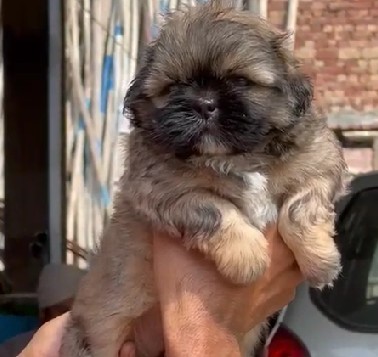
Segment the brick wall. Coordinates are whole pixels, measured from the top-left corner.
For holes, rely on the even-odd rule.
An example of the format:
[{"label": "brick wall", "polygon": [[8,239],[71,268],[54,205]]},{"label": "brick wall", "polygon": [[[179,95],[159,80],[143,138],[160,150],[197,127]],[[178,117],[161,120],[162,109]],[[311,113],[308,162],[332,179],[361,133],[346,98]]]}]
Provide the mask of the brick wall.
[{"label": "brick wall", "polygon": [[[299,4],[295,43],[295,49],[297,56],[303,63],[305,72],[311,76],[314,82],[315,90],[315,97],[319,106],[327,113],[331,124],[340,124],[369,122],[378,120],[378,0],[299,0]],[[373,152],[371,148],[364,149],[345,149],[344,154],[350,170],[355,173],[370,171],[373,167]],[[279,27],[284,27],[287,10],[287,0],[268,0],[268,17],[271,22]]]},{"label": "brick wall", "polygon": [[[303,61],[306,71],[313,77],[316,90],[316,98],[321,106],[331,113],[354,111],[365,112],[378,111],[378,0],[299,0],[299,5],[296,35],[296,54]],[[282,28],[287,7],[287,0],[268,0],[269,21]]]}]

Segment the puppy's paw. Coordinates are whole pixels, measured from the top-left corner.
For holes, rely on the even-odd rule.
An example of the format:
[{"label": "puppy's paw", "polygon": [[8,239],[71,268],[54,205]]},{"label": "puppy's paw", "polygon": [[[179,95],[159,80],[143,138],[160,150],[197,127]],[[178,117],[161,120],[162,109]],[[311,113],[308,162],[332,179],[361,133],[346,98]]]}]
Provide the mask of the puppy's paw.
[{"label": "puppy's paw", "polygon": [[334,281],[336,280],[340,273],[341,269],[340,254],[331,237],[329,237],[329,244],[326,246],[317,246],[316,242],[314,247],[309,247],[303,251],[300,256],[297,255],[298,264],[306,280],[307,280],[311,287],[320,289],[326,286],[332,286]]},{"label": "puppy's paw", "polygon": [[312,287],[321,288],[327,285],[331,285],[338,276],[341,270],[341,257],[333,238],[334,232],[334,227],[333,214],[328,210],[322,209],[320,205],[315,209],[306,206],[296,212],[291,205],[280,217],[278,224],[278,230],[285,241],[293,252],[303,275]]},{"label": "puppy's paw", "polygon": [[237,224],[231,225],[225,230],[221,232],[217,240],[217,244],[213,246],[211,254],[220,273],[232,282],[239,284],[246,284],[254,281],[263,275],[270,262],[268,252],[268,244],[263,234],[257,229],[244,222],[240,222]]}]

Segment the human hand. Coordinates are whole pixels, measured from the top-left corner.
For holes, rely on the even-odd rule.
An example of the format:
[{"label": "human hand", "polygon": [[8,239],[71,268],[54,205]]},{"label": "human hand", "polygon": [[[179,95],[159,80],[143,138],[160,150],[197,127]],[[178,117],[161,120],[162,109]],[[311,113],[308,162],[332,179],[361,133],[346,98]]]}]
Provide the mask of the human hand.
[{"label": "human hand", "polygon": [[[195,349],[211,348],[219,346],[217,338],[222,339],[221,349],[225,352],[228,337],[232,347],[232,336],[245,333],[260,322],[289,303],[293,299],[296,287],[303,279],[292,253],[283,242],[275,227],[268,229],[266,235],[270,248],[271,265],[262,278],[248,286],[238,286],[225,281],[216,270],[213,264],[194,252],[189,252],[171,238],[158,234],[154,239],[154,262],[155,278],[161,306],[155,306],[136,322],[134,334],[135,338],[134,343],[126,343],[120,353],[120,357],[135,357],[135,346],[146,356],[159,356],[164,350],[165,343],[171,351],[179,345],[181,349],[187,349],[189,355],[195,355]],[[58,357],[60,345],[68,313],[52,320],[41,327],[28,345],[18,357]],[[213,355],[209,350],[201,354],[208,356]]]},{"label": "human hand", "polygon": [[[201,341],[209,347],[212,340],[214,347],[218,342],[213,340],[222,329],[222,347],[224,351],[227,337],[243,334],[289,303],[295,295],[295,288],[303,279],[292,253],[282,240],[274,226],[266,231],[266,238],[269,242],[271,262],[273,262],[262,278],[248,286],[236,286],[224,280],[219,274],[212,263],[204,260],[202,256],[193,252],[189,252],[171,238],[159,235],[154,238],[154,262],[155,278],[160,300],[164,323],[164,335],[159,308],[155,307],[139,320],[137,321],[135,335],[137,348],[142,351],[143,355],[158,356],[164,349],[164,336],[166,344],[180,344],[181,348],[188,348],[194,356],[193,349],[203,348]],[[135,355],[135,346],[129,343],[124,346],[121,357],[131,357]],[[203,355],[211,355],[209,351]]]},{"label": "human hand", "polygon": [[66,313],[44,324],[34,335],[32,339],[26,347],[17,357],[59,357],[59,351],[64,330],[69,314],[70,313]]},{"label": "human hand", "polygon": [[[31,340],[22,352],[16,357],[59,357],[59,351],[63,334],[69,316],[69,312],[53,319],[41,326],[41,328],[36,332]],[[120,354],[120,357],[134,357],[135,355],[134,343],[125,344]],[[160,311],[158,317],[150,313],[147,314],[139,321],[138,326],[144,326],[145,322],[144,320],[147,319],[149,328],[150,326],[149,321],[155,321],[159,322]],[[152,328],[148,330],[151,331],[151,339],[148,344],[154,348],[154,341],[160,341],[159,337]]]}]

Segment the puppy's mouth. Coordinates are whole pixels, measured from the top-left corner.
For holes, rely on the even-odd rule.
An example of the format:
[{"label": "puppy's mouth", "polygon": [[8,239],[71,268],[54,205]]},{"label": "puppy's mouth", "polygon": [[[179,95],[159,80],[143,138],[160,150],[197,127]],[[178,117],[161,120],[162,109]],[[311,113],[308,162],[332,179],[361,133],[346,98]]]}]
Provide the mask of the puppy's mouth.
[{"label": "puppy's mouth", "polygon": [[206,155],[223,155],[231,153],[231,150],[225,145],[215,136],[211,134],[211,129],[207,127],[206,128],[200,140],[196,146],[196,148],[199,154]]},{"label": "puppy's mouth", "polygon": [[194,146],[194,150],[196,155],[223,155],[231,153],[230,149],[221,139],[221,135],[219,127],[218,118],[216,117],[205,117],[203,114],[198,117],[198,134],[197,141]]}]

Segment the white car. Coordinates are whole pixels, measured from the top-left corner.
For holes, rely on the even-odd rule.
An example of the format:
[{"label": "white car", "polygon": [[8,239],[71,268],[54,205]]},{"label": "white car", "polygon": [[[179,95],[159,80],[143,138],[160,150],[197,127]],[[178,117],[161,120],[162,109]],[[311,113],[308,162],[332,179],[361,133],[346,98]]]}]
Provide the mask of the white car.
[{"label": "white car", "polygon": [[311,289],[305,284],[299,287],[295,300],[282,312],[276,325],[277,329],[270,342],[264,354],[269,357],[378,357],[378,172],[359,176],[352,181],[351,193],[338,204],[337,235],[336,239],[342,255],[343,265],[342,275],[336,282],[333,289],[326,289],[322,291]]}]

